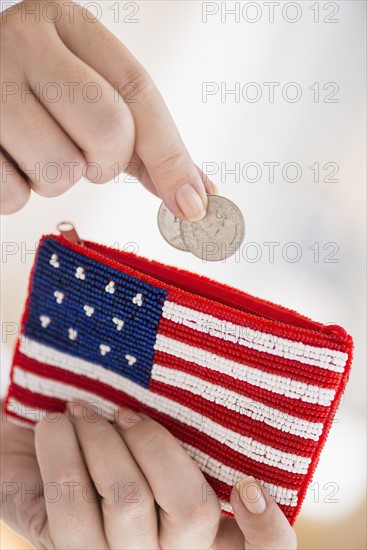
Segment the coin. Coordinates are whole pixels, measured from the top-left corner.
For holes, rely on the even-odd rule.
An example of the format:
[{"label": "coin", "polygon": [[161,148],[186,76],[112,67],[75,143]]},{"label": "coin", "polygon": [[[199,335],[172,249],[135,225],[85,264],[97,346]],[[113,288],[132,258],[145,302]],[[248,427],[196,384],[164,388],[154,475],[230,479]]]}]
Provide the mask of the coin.
[{"label": "coin", "polygon": [[206,215],[199,221],[191,222],[182,220],[180,226],[181,236],[183,243],[188,251],[198,257],[207,261],[220,261],[226,259],[235,254],[241,245],[244,239],[245,229],[245,224],[241,211],[233,202],[226,198],[216,195],[208,195],[208,203]]},{"label": "coin", "polygon": [[180,224],[181,220],[175,216],[166,206],[163,202],[158,210],[157,221],[158,227],[161,234],[166,241],[172,246],[179,250],[188,251],[182,240],[180,232]]}]

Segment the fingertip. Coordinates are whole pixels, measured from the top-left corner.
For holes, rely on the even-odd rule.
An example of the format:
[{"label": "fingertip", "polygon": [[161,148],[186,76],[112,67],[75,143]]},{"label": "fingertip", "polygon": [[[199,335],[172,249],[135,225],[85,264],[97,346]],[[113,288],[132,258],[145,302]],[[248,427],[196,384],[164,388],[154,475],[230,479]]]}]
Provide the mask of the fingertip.
[{"label": "fingertip", "polygon": [[86,404],[81,401],[73,400],[69,401],[66,405],[65,412],[70,420],[72,421],[76,418],[82,418],[83,416],[84,408]]},{"label": "fingertip", "polygon": [[143,416],[142,416],[133,410],[129,408],[125,408],[121,407],[116,411],[114,420],[117,427],[123,431],[126,431],[144,420]]},{"label": "fingertip", "polygon": [[235,489],[239,496],[241,502],[251,514],[262,514],[266,510],[267,504],[260,486],[256,481],[253,476],[247,476],[235,484]]},{"label": "fingertip", "polygon": [[235,484],[231,493],[230,499],[236,521],[244,536],[247,546],[253,548],[272,548],[280,550],[296,550],[297,546],[297,541],[295,533],[281,509],[274,500],[270,496],[264,485],[250,475]]}]

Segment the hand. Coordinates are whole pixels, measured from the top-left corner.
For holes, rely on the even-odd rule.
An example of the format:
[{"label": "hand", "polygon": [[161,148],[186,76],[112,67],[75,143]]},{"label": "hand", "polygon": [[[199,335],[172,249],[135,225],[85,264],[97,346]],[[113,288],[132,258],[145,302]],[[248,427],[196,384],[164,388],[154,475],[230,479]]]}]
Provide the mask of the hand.
[{"label": "hand", "polygon": [[[207,200],[206,192],[215,193],[215,187],[194,164],[163,100],[148,73],[121,42],[99,22],[93,21],[93,15],[80,6],[58,0],[48,3],[43,1],[26,0],[2,13],[1,31],[2,37],[2,92],[0,165],[2,170],[1,183],[1,213],[6,214],[18,211],[27,203],[32,189],[43,196],[52,197],[63,193],[83,177],[97,183],[106,183],[122,172],[127,172],[139,179],[148,190],[161,197],[171,211],[180,218],[195,220],[204,217]],[[39,14],[39,21],[32,11]]]},{"label": "hand", "polygon": [[[78,403],[70,403],[69,414],[61,414],[56,424],[44,419],[36,426],[34,443],[32,431],[8,423],[4,423],[2,458],[3,500],[4,520],[40,549],[174,549],[238,549],[255,550],[268,549],[293,550],[297,547],[295,534],[279,508],[269,497],[268,493],[250,477],[241,481],[237,490],[232,491],[231,501],[236,519],[221,516],[219,501],[211,491],[204,500],[202,492],[205,479],[195,463],[167,430],[147,416],[124,409],[119,410],[112,425],[97,412]],[[24,489],[15,492],[10,483],[23,484]],[[30,496],[30,489],[36,489],[34,494]],[[25,488],[29,498],[25,501]]]}]

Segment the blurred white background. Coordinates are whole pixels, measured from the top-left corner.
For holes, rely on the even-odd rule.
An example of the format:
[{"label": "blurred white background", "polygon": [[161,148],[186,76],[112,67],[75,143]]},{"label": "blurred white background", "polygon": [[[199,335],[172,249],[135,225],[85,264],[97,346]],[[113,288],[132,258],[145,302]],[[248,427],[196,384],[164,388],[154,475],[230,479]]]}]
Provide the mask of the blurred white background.
[{"label": "blurred white background", "polygon": [[[146,192],[143,187],[121,176],[119,181],[100,186],[83,182],[65,195],[52,200],[33,195],[27,207],[18,214],[2,219],[2,324],[20,321],[35,246],[41,234],[55,232],[56,223],[64,219],[73,221],[82,237],[110,245],[135,243],[139,254],[201,273],[263,298],[279,303],[324,323],[340,323],[355,339],[355,357],[349,383],[297,525],[305,548],[365,548],[361,529],[354,543],[340,535],[322,539],[326,526],[331,526],[336,535],[343,519],[350,526],[359,513],[365,498],[365,262],[365,68],[365,1],[295,2],[284,11],[285,2],[274,8],[274,23],[269,22],[269,7],[263,2],[255,2],[243,12],[246,2],[239,2],[242,15],[239,22],[225,11],[234,7],[234,2],[210,3],[178,1],[149,1],[128,3],[137,6],[134,23],[124,21],[133,10],[123,2],[104,1],[87,3],[93,13],[100,13],[104,24],[124,42],[151,74],[165,99],[193,157],[198,164],[210,163],[219,170],[212,177],[221,194],[236,202],[244,213],[247,229],[245,245],[239,258],[232,258],[224,263],[204,263],[194,257],[174,250],[162,239],[155,223],[159,200]],[[203,83],[213,83],[212,88],[233,89],[237,81],[241,90],[248,82],[256,82],[263,95],[256,103],[217,92],[203,100]],[[263,170],[259,181],[247,181],[240,173],[240,181],[220,170],[222,162],[228,169],[256,162]],[[15,337],[2,334],[2,394],[6,389]],[[303,174],[298,182],[285,181],[281,169],[289,162],[298,164]],[[296,82],[303,96],[295,103],[283,98],[282,91],[289,82]],[[339,166],[333,182],[322,181],[332,170],[327,163]],[[290,261],[296,251],[287,244],[296,242],[303,256],[296,262]],[[280,82],[274,91],[274,102],[269,102],[269,88],[265,82]],[[269,182],[268,162],[276,162],[274,182]],[[280,243],[274,250],[274,262],[269,261],[269,242]],[[320,182],[315,182],[314,164],[319,162]],[[205,10],[219,11],[202,22]],[[116,4],[120,4],[120,21],[115,24]],[[302,526],[311,525],[314,535],[302,530]],[[256,178],[253,168],[248,171],[247,180]],[[319,103],[314,101],[317,85],[320,93]],[[299,21],[291,23],[285,19],[295,19],[298,11]],[[256,92],[248,87],[248,98]],[[288,174],[291,179],[295,173],[290,167]],[[296,88],[287,90],[290,98]],[[315,22],[317,8],[320,22]]]}]

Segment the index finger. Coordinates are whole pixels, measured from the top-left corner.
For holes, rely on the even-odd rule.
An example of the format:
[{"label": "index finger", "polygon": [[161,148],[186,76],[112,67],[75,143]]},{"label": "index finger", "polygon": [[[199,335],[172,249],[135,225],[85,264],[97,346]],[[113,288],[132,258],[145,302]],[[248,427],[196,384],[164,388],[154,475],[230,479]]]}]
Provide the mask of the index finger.
[{"label": "index finger", "polygon": [[136,151],[144,163],[152,181],[162,199],[170,210],[178,217],[192,220],[204,217],[207,203],[206,191],[215,193],[209,180],[204,184],[202,177],[190,156],[184,144],[176,126],[162,97],[148,73],[123,44],[99,22],[90,23],[83,18],[81,10],[75,9],[76,21],[82,32],[72,32],[72,26],[67,24],[64,18],[57,22],[58,32],[66,46],[113,85],[127,104],[133,116],[136,129]]}]

